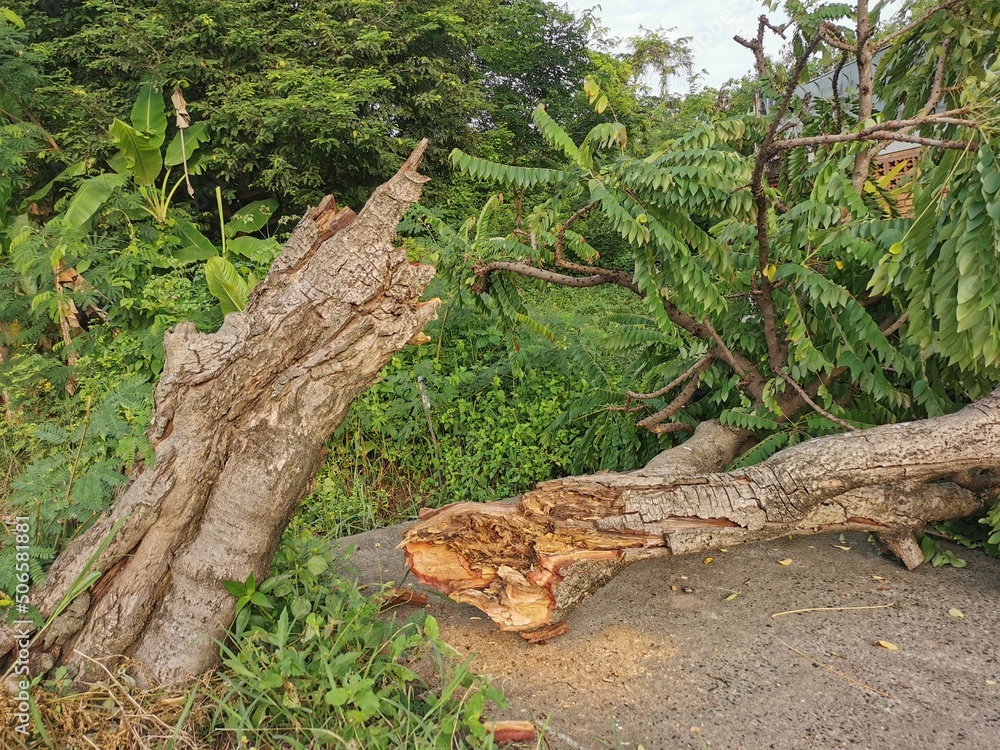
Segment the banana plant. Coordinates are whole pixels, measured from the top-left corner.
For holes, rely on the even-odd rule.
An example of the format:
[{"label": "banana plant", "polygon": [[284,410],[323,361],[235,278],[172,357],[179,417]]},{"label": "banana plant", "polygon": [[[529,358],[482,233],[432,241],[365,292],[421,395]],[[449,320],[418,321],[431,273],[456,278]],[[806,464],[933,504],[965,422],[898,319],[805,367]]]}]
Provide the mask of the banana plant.
[{"label": "banana plant", "polygon": [[245,206],[233,214],[228,221],[224,220],[221,188],[216,187],[216,195],[221,229],[222,253],[208,259],[205,268],[206,278],[209,290],[219,301],[223,315],[245,309],[249,293],[258,281],[251,271],[245,280],[228,256],[231,251],[257,264],[267,264],[276,256],[279,245],[273,238],[262,239],[248,234],[262,230],[277,207],[277,201],[272,199],[254,202]]},{"label": "banana plant", "polygon": [[166,138],[167,120],[162,93],[150,82],[146,82],[141,87],[130,117],[131,125],[115,118],[109,129],[111,137],[119,152],[109,160],[109,165],[116,173],[131,177],[146,204],[141,208],[162,225],[167,223],[170,204],[177,190],[185,180],[184,173],[171,184],[171,174],[174,168],[186,164],[186,172],[196,173],[200,147],[208,138],[207,126],[202,120],[180,129],[162,154],[161,150]]}]

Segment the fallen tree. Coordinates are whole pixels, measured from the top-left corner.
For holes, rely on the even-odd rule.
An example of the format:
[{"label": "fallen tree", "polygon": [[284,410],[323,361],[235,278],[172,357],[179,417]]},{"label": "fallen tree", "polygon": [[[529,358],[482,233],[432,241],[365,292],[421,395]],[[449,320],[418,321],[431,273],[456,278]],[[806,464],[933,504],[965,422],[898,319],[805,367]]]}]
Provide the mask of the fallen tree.
[{"label": "fallen tree", "polygon": [[[988,472],[998,467],[1000,352],[1000,302],[995,275],[1000,224],[995,35],[983,46],[960,45],[1000,19],[1000,3],[947,0],[892,31],[881,26],[867,0],[855,4],[792,9],[780,25],[761,15],[754,38],[735,38],[754,53],[760,88],[754,113],[702,123],[643,157],[627,152],[628,132],[622,122],[603,122],[577,141],[539,105],[531,115],[539,132],[562,157],[559,169],[500,164],[455,150],[455,167],[514,194],[514,229],[507,237],[466,240],[457,231],[437,227],[439,237],[464,264],[452,279],[491,299],[482,306],[513,332],[533,321],[518,288],[541,282],[577,289],[612,284],[638,295],[634,310],[617,316],[613,352],[631,354],[626,387],[607,375],[589,351],[576,358],[592,393],[564,419],[589,419],[586,460],[597,465],[602,448],[621,456],[623,443],[651,445],[655,436],[695,432],[688,441],[661,454],[641,471],[567,478],[543,483],[511,505],[455,505],[425,515],[402,542],[417,578],[487,612],[501,627],[539,640],[559,632],[571,608],[631,562],[795,534],[867,530],[912,569],[925,559],[915,537],[927,522],[972,515],[995,501]],[[609,249],[589,246],[598,229],[612,229],[631,254],[631,271]],[[773,35],[791,43],[793,56],[785,69],[767,60],[764,43]],[[598,113],[608,105],[597,81],[584,87]],[[547,201],[525,208],[526,188],[547,188]],[[484,207],[480,227],[499,211],[499,200]],[[810,83],[807,70],[829,71]],[[625,431],[624,418],[645,432]],[[915,146],[904,160],[899,144]]]},{"label": "fallen tree", "polygon": [[[418,301],[435,269],[411,263],[391,243],[401,216],[419,197],[425,178],[417,173],[426,145],[424,140],[393,178],[376,190],[359,215],[327,198],[300,221],[266,278],[254,289],[245,311],[229,314],[218,332],[201,335],[192,324],[181,324],[165,335],[166,362],[156,390],[149,435],[156,463],[141,470],[111,509],[67,547],[48,572],[45,586],[31,594],[31,602],[45,619],[58,615],[31,643],[32,674],[43,672],[58,662],[71,667],[78,682],[100,673],[96,658],[111,666],[124,656],[140,665],[139,681],[168,683],[192,678],[218,663],[218,642],[233,619],[235,602],[219,581],[264,578],[285,526],[309,488],[326,455],[325,441],[344,418],[355,396],[366,388],[391,355],[414,338],[436,314],[438,300]],[[0,625],[0,660],[13,660],[21,628]]]},{"label": "fallen tree", "polygon": [[1000,468],[1000,392],[998,388],[988,397],[948,416],[815,439],[781,451],[759,465],[719,474],[735,458],[747,435],[709,422],[702,423],[687,442],[661,454],[642,470],[545,481],[512,504],[459,503],[428,513],[405,534],[402,544],[408,564],[419,580],[485,612],[504,630],[518,632],[530,640],[543,640],[566,630],[565,619],[576,605],[632,563],[650,558],[703,552],[786,536],[848,531],[870,532],[911,570],[925,560],[916,538],[927,523],[979,513],[995,500],[995,488],[972,470]]}]

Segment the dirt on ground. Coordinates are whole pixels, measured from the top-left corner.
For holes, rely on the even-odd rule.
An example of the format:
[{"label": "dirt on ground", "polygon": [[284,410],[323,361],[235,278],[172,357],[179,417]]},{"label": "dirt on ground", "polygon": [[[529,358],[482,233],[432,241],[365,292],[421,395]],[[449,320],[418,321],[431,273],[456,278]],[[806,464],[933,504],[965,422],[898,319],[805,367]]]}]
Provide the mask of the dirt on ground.
[{"label": "dirt on ground", "polygon": [[472,669],[491,676],[508,697],[508,706],[498,718],[537,721],[552,749],[638,748],[668,750],[676,748],[968,748],[1000,748],[1000,562],[977,551],[960,550],[969,565],[965,569],[921,567],[910,573],[893,559],[881,556],[864,535],[804,537],[736,548],[703,556],[650,561],[632,566],[576,609],[569,618],[569,632],[542,645],[529,644],[515,634],[500,632],[490,620],[470,606],[457,604],[407,578],[402,553],[395,549],[406,526],[396,526],[341,540],[357,549],[351,558],[363,583],[396,582],[430,595],[427,611],[439,620],[442,636],[459,654],[474,654]]}]

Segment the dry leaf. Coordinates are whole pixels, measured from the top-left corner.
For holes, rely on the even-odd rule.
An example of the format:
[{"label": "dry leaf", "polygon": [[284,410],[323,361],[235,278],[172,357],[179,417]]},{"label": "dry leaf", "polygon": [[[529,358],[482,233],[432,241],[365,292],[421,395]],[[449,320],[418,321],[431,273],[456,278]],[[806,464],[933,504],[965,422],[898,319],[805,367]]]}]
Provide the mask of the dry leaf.
[{"label": "dry leaf", "polygon": [[887,641],[882,640],[878,640],[874,642],[873,641],[873,645],[879,646],[887,650],[892,651],[898,651],[899,647],[895,644]]},{"label": "dry leaf", "polygon": [[720,548],[720,550],[718,550],[722,553],[727,553],[729,549],[725,548]]},{"label": "dry leaf", "polygon": [[879,582],[886,582],[889,580],[879,575],[871,575],[872,579]]},{"label": "dry leaf", "polygon": [[499,743],[520,742],[533,742],[537,735],[537,728],[529,721],[483,721],[483,725],[488,733],[492,734],[495,741]]},{"label": "dry leaf", "polygon": [[837,545],[830,545],[833,546],[833,547],[843,551],[849,551],[853,548],[849,546]]},{"label": "dry leaf", "polygon": [[176,126],[180,129],[185,129],[191,126],[191,117],[188,112],[186,106],[186,102],[184,98],[180,87],[175,87],[174,91],[170,97],[176,111]]},{"label": "dry leaf", "polygon": [[711,557],[707,557],[703,560],[705,564],[709,564],[713,562],[714,560],[715,559]]},{"label": "dry leaf", "polygon": [[382,608],[388,608],[401,605],[407,605],[422,606],[428,604],[428,596],[403,587],[388,590],[379,597]]},{"label": "dry leaf", "polygon": [[741,596],[742,592],[741,591],[737,591],[730,594],[722,600],[727,602],[731,601],[740,596]]},{"label": "dry leaf", "polygon": [[988,679],[986,681],[987,686],[988,685],[997,685],[997,681]]},{"label": "dry leaf", "polygon": [[949,613],[952,617],[959,618],[964,618],[964,613],[960,610],[956,608],[949,609]]},{"label": "dry leaf", "polygon": [[790,565],[794,561],[790,558],[778,561],[778,564],[785,566],[786,566]]}]

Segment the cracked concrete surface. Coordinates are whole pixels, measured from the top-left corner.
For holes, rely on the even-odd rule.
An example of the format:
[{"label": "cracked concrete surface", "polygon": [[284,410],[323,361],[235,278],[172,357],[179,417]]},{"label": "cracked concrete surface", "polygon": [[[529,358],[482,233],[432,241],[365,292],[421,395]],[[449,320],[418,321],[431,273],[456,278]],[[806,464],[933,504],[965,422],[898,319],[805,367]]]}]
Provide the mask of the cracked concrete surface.
[{"label": "cracked concrete surface", "polygon": [[[631,567],[577,608],[569,617],[569,633],[542,645],[530,645],[514,634],[502,633],[478,609],[454,603],[417,584],[412,587],[432,594],[427,610],[440,621],[442,637],[461,654],[474,654],[473,670],[491,675],[510,701],[500,718],[547,721],[549,747],[565,750],[643,747],[647,750],[794,748],[1000,748],[1000,562],[971,549],[959,552],[969,563],[966,569],[921,567],[909,573],[897,561],[879,556],[864,534],[846,534],[843,544],[836,535],[784,539],[715,552],[709,564],[702,555],[648,561]],[[340,541],[357,547],[352,559],[363,582],[406,581],[402,553],[395,549],[405,526],[395,526]],[[892,608],[809,612],[772,617],[777,612],[818,607],[887,606]],[[878,640],[898,645],[896,652],[872,644]],[[835,674],[814,664],[810,658],[840,673]]]}]

